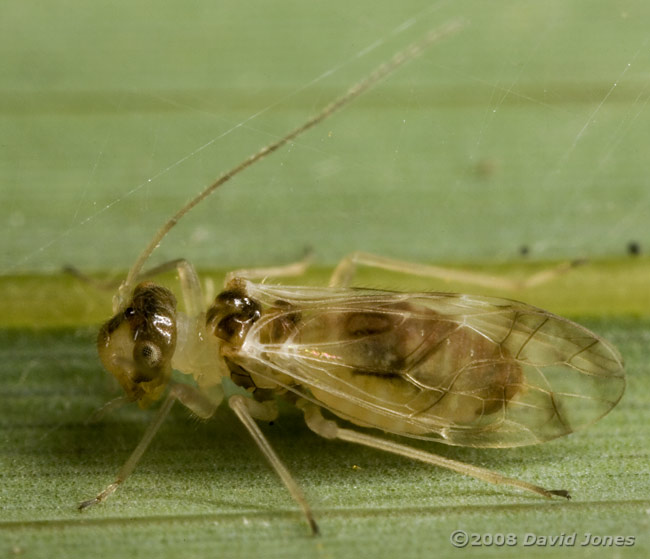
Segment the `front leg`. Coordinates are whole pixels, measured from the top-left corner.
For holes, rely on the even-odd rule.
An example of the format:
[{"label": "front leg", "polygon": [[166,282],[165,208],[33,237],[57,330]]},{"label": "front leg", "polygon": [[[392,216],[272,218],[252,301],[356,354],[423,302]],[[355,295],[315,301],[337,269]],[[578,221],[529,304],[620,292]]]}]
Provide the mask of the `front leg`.
[{"label": "front leg", "polygon": [[170,411],[175,401],[178,401],[200,418],[207,419],[213,415],[219,404],[207,398],[200,392],[191,386],[182,384],[176,384],[171,387],[168,395],[161,406],[153,420],[149,425],[142,438],[132,453],[118,473],[114,482],[109,485],[95,497],[80,503],[78,507],[80,511],[102,502],[115,492],[120,485],[124,482],[133,471]]},{"label": "front leg", "polygon": [[[140,282],[174,270],[178,273],[183,298],[188,316],[193,317],[204,311],[205,304],[199,278],[192,264],[183,258],[165,262],[141,273],[135,278],[135,282]],[[63,272],[70,275],[83,282],[101,290],[112,290],[119,288],[113,302],[113,311],[117,313],[124,301],[130,298],[133,285],[124,282],[104,281],[97,280],[89,276],[72,266],[64,266]]]},{"label": "front leg", "polygon": [[205,310],[205,304],[199,278],[192,264],[188,260],[182,259],[177,259],[169,261],[147,270],[138,276],[137,281],[141,281],[175,270],[177,271],[178,275],[186,313],[190,317],[194,317]]}]

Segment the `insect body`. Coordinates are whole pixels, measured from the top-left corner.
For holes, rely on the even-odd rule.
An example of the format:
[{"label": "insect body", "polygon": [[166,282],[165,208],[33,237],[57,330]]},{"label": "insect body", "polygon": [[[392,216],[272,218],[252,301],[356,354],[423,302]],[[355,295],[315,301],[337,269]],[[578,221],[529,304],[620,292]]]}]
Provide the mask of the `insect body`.
[{"label": "insect body", "polygon": [[[538,443],[569,433],[598,419],[618,402],[624,387],[620,357],[610,345],[576,324],[525,304],[499,299],[444,293],[402,293],[334,288],[278,287],[241,281],[220,295],[206,317],[208,330],[220,340],[220,354],[226,359],[231,376],[244,387],[298,395],[356,424],[398,434],[435,439],[449,444],[482,447],[506,447]],[[231,302],[246,300],[245,320],[238,320],[239,307]]]},{"label": "insect body", "polygon": [[[307,123],[238,166],[197,196],[163,227],[129,273],[114,302],[115,314],[98,333],[98,350],[103,364],[119,381],[128,399],[145,408],[166,396],[160,410],[114,483],[80,509],[104,500],[128,477],[176,400],[204,419],[212,416],[224,398],[222,382],[225,377],[247,390],[251,396],[233,395],[227,401],[302,508],[315,534],[319,529],[301,491],[256,424],[255,419],[270,420],[277,416],[276,398],[285,398],[302,410],[308,427],[325,438],[346,440],[441,466],[494,483],[508,484],[547,496],[569,496],[565,490],[549,490],[383,438],[339,426],[337,419],[399,435],[475,447],[508,447],[545,442],[589,425],[608,412],[621,398],[625,384],[621,358],[611,345],[579,325],[526,304],[503,299],[442,293],[402,293],[349,288],[350,267],[343,264],[335,271],[331,288],[278,287],[251,281],[254,276],[279,275],[278,271],[250,271],[233,275],[211,306],[205,308],[199,281],[191,265],[184,261],[170,263],[178,268],[186,312],[179,312],[174,294],[151,282],[137,283],[142,265],[165,234],[185,213],[229,178],[319,121],[421,50],[422,45],[398,56]],[[196,385],[170,382],[172,368],[192,376]],[[369,263],[395,268],[397,263],[376,258]]]},{"label": "insect body", "polygon": [[[211,416],[222,401],[221,381],[226,377],[251,392],[252,400],[234,396],[228,402],[243,420],[275,468],[286,471],[251,418],[271,420],[276,416],[275,397],[284,397],[303,409],[308,426],[320,435],[364,444],[446,467],[493,482],[510,484],[545,495],[569,496],[565,490],[551,491],[389,441],[341,428],[320,414],[321,407],[355,424],[407,436],[437,440],[448,444],[481,447],[508,447],[543,442],[583,428],[607,413],[621,398],[625,383],[620,356],[611,345],[577,324],[534,307],[510,300],[442,293],[400,293],[342,288],[275,287],[238,278],[231,281],[207,311],[189,317],[177,311],[173,293],[150,282],[136,286],[131,302],[102,328],[97,339],[100,356],[106,368],[116,376],[130,399],[145,407],[161,397],[168,385],[172,368],[193,375],[199,390],[179,384],[173,386],[152,431],[140,444],[146,446],[176,398],[202,418]],[[82,507],[103,500],[129,474],[145,448],[135,451],[116,484]],[[291,481],[286,485],[303,508],[315,532],[317,527],[299,488]]]}]

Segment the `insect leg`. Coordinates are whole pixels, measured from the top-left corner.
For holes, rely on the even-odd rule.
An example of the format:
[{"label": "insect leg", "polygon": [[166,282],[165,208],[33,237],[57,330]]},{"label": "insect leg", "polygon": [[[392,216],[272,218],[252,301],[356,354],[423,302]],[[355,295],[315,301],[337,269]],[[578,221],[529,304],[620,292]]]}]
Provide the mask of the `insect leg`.
[{"label": "insect leg", "polygon": [[301,489],[295,481],[286,467],[279,458],[258,426],[253,418],[249,406],[259,403],[239,395],[235,395],[230,398],[228,402],[231,408],[246,428],[262,452],[279,476],[293,498],[303,510],[310,527],[313,535],[319,535],[319,528],[314,518],[310,507]]},{"label": "insect leg", "polygon": [[328,420],[323,417],[319,408],[313,404],[305,401],[301,401],[296,405],[303,410],[307,426],[316,433],[328,439],[337,439],[363,445],[441,467],[491,483],[509,485],[522,489],[533,492],[548,498],[559,496],[570,499],[569,493],[564,490],[549,490],[517,479],[509,478],[495,472],[482,468],[447,458],[379,437],[364,434],[353,430],[341,428],[332,420]]},{"label": "insect leg", "polygon": [[298,276],[303,275],[306,271],[311,263],[313,255],[312,251],[308,249],[302,259],[296,262],[281,266],[253,268],[243,269],[232,271],[226,274],[225,283],[226,287],[234,278],[239,278],[251,280],[269,278]]},{"label": "insect leg", "polygon": [[501,289],[511,291],[532,287],[548,282],[566,273],[585,262],[581,260],[562,263],[556,266],[533,274],[521,280],[515,280],[472,271],[466,271],[398,260],[362,252],[354,252],[343,258],[337,266],[332,275],[329,283],[330,287],[344,287],[349,286],[359,265],[377,268],[412,275],[470,284],[490,288]]},{"label": "insect leg", "polygon": [[100,280],[88,275],[72,265],[64,265],[61,271],[64,274],[69,275],[81,282],[91,286],[95,289],[103,291],[113,291],[121,285],[121,280]]},{"label": "insect leg", "polygon": [[185,304],[186,314],[191,317],[195,317],[205,310],[205,304],[203,298],[203,294],[198,276],[192,264],[188,260],[181,259],[175,262],[175,266],[178,272],[181,290]]},{"label": "insect leg", "polygon": [[[136,281],[142,281],[168,272],[176,269],[178,274],[186,313],[189,317],[194,317],[205,310],[205,303],[199,279],[197,274],[192,264],[188,261],[184,259],[175,259],[161,264],[145,271],[137,276]],[[130,298],[130,292],[125,291],[126,287],[125,283],[122,283],[118,292],[113,301],[114,312],[117,312],[121,307],[122,303]]]},{"label": "insect leg", "polygon": [[[186,310],[189,316],[194,316],[203,311],[205,306],[198,276],[191,263],[184,259],[177,259],[166,262],[147,270],[136,277],[136,281],[140,281],[160,275],[175,269],[178,271]],[[82,272],[73,266],[68,265],[63,268],[63,273],[73,276],[78,280],[100,290],[111,290],[123,286],[122,282],[109,280],[107,281],[98,280]],[[121,303],[125,296],[120,294],[119,302]],[[113,312],[117,312],[116,307]]]},{"label": "insect leg", "polygon": [[207,419],[213,415],[218,405],[208,399],[197,390],[189,385],[176,384],[171,387],[170,391],[153,420],[147,428],[142,438],[119,472],[114,482],[109,485],[95,497],[79,504],[78,509],[82,510],[106,500],[128,477],[133,471],[164,421],[176,400],[184,405],[200,418]]}]

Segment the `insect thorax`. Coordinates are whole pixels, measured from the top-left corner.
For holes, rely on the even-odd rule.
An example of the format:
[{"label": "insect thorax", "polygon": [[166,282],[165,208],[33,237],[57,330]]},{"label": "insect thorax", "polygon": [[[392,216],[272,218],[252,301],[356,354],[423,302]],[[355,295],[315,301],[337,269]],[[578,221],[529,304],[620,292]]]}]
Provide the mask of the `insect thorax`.
[{"label": "insect thorax", "polygon": [[[229,370],[231,380],[236,384],[259,395],[267,391],[285,392],[281,385],[288,380],[286,376],[270,370],[266,371],[265,379],[261,379],[258,375],[252,375],[248,369],[240,364],[241,358],[240,351],[253,325],[260,326],[260,318],[263,324],[254,336],[263,344],[282,344],[295,331],[301,314],[286,301],[278,300],[271,306],[265,305],[248,295],[244,283],[234,279],[227,288],[217,296],[214,303],[208,310],[206,316],[206,327],[220,342],[221,348],[220,352]],[[273,381],[277,377],[278,382]]]}]

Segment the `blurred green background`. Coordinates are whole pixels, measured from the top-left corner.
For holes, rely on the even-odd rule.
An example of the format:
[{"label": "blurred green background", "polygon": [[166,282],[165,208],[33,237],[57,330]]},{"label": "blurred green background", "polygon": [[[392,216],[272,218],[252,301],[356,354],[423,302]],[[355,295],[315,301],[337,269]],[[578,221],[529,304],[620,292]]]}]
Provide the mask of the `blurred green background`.
[{"label": "blurred green background", "polygon": [[650,53],[648,2],[477,1],[457,2],[210,2],[205,0],[145,2],[23,2],[5,0],[0,8],[3,53],[0,106],[2,273],[55,271],[70,263],[90,272],[127,268],[163,219],[222,172],[302,121],[398,50],[450,18],[465,17],[470,23],[464,31],[436,46],[334,118],[236,180],[195,211],[161,246],[155,261],[185,257],[206,268],[279,263],[297,258],[310,245],[320,263],[331,264],[353,249],[433,263],[512,261],[526,245],[533,259],[623,256],[629,241],[648,244],[647,220],[650,210],[650,160],[647,156]]},{"label": "blurred green background", "polygon": [[[459,556],[447,539],[454,528],[483,533],[591,533],[638,536],[632,548],[530,549],[526,556],[648,556],[650,389],[647,362],[650,262],[643,256],[649,241],[650,4],[643,1],[559,1],[367,2],[95,1],[30,2],[5,0],[0,5],[0,223],[3,249],[0,255],[0,381],[0,552],[15,556],[234,557]],[[458,265],[518,277],[565,259],[589,258],[590,264],[543,288],[508,294],[580,320],[617,344],[626,360],[630,386],[614,413],[587,431],[543,446],[505,451],[422,447],[532,481],[572,489],[573,503],[551,503],[374,452],[321,440],[307,432],[294,412],[265,431],[309,495],[326,535],[312,541],[280,484],[225,410],[215,421],[199,425],[178,408],[127,485],[104,506],[79,517],[73,505],[106,486],[137,441],[149,417],[135,409],[119,410],[95,425],[84,423],[94,410],[118,394],[101,369],[93,349],[94,325],[110,312],[110,296],[58,273],[67,263],[100,277],[121,277],[165,218],[221,173],[301,122],[397,51],[448,20],[460,16],[470,23],[461,32],[437,45],[330,120],[238,178],[189,215],[160,246],[151,263],[185,256],[218,279],[225,269],[292,262],[311,246],[317,265],[305,281],[322,283],[334,262],[355,249],[430,263]],[[480,288],[364,273],[361,283],[416,289],[457,289],[493,293]],[[487,546],[469,551],[474,556],[515,556],[525,549]],[[643,255],[633,259],[628,244],[637,243]]]}]

